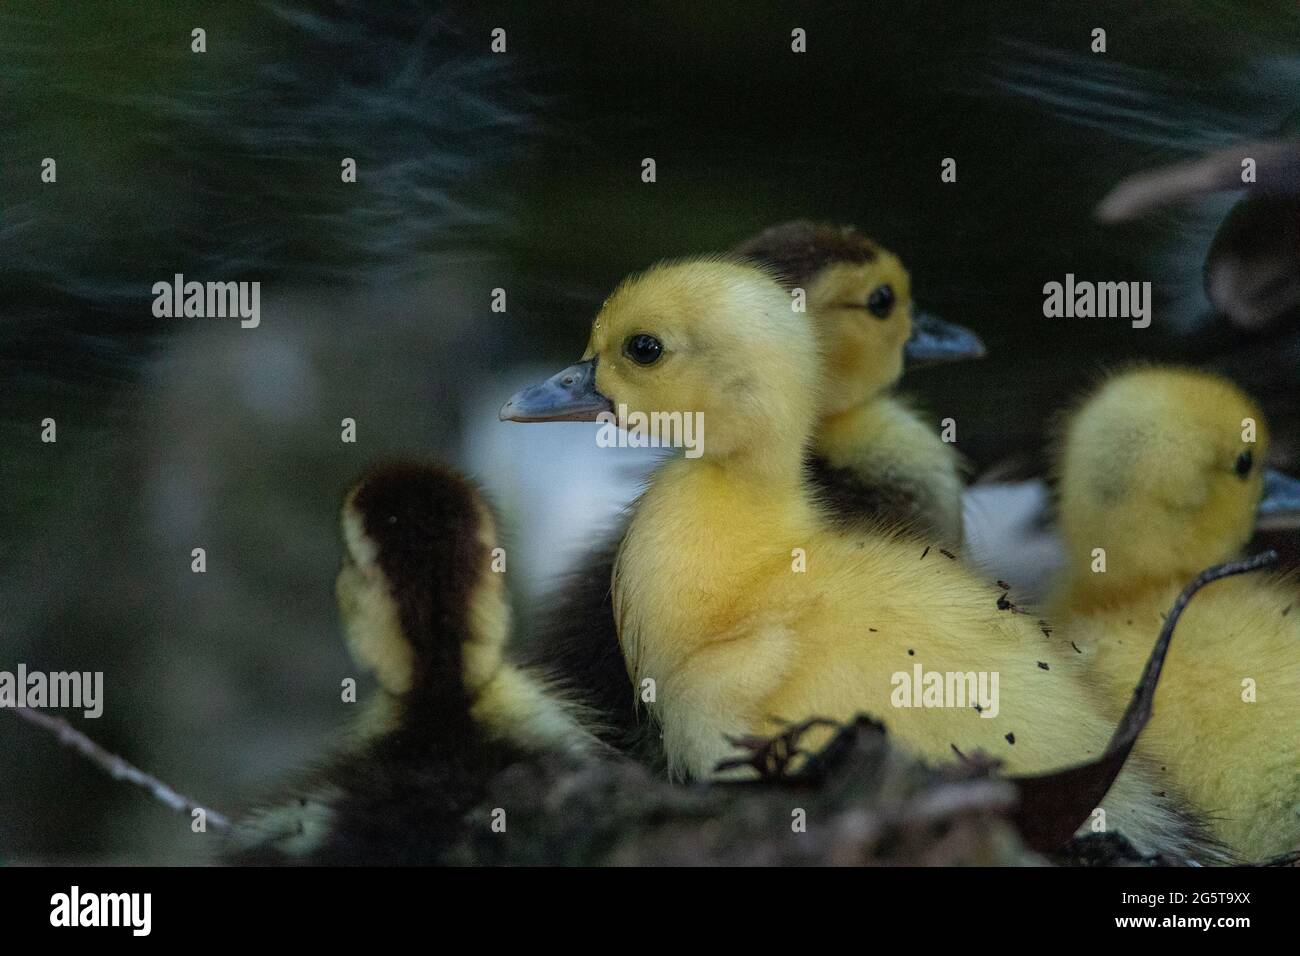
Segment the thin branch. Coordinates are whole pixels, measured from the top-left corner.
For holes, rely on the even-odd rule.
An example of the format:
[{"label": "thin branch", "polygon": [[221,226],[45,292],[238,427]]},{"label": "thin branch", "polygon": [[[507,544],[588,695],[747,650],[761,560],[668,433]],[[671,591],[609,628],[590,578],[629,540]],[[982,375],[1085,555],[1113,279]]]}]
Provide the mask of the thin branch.
[{"label": "thin branch", "polygon": [[1278,553],[1271,549],[1251,557],[1213,566],[1201,572],[1179,595],[1170,609],[1120,726],[1115,732],[1107,749],[1114,749],[1126,742],[1130,745],[1151,717],[1156,687],[1177,624],[1182,614],[1197,592],[1213,582],[1232,576],[1258,571],[1277,564]]},{"label": "thin branch", "polygon": [[12,710],[17,716],[54,734],[59,743],[77,752],[98,766],[116,780],[124,780],[144,789],[155,798],[175,811],[190,816],[195,809],[203,810],[208,826],[217,831],[229,830],[231,824],[227,817],[182,795],[155,777],[142,771],[121,757],[106,750],[65,720],[33,709],[20,707]]},{"label": "thin branch", "polygon": [[1103,754],[1093,761],[1043,774],[1012,777],[1019,791],[1021,802],[1012,816],[1022,836],[1031,848],[1047,852],[1060,848],[1087,818],[1120,773],[1134,744],[1152,716],[1154,698],[1166,656],[1180,617],[1196,593],[1208,584],[1229,576],[1257,571],[1277,562],[1277,552],[1270,550],[1250,558],[1214,566],[1200,573],[1180,594],[1166,616],[1163,626],[1128,705]]}]

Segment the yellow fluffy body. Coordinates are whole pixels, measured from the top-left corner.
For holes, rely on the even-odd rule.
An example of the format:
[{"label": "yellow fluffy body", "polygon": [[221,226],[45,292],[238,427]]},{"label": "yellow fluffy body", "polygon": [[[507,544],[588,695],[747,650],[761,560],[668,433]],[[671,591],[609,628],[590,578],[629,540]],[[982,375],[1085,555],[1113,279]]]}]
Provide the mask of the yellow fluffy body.
[{"label": "yellow fluffy body", "polygon": [[[1101,753],[1113,728],[1083,689],[1080,663],[1063,635],[1045,639],[1033,619],[998,607],[999,593],[937,550],[874,532],[833,532],[801,483],[800,464],[820,401],[808,384],[818,379],[821,357],[784,293],[757,269],[704,261],[659,267],[619,287],[596,319],[586,356],[597,358],[597,388],[612,400],[640,411],[700,411],[709,425],[703,459],[676,459],[662,468],[638,506],[615,566],[614,597],[621,642],[636,684],[651,677],[658,687],[654,708],[671,764],[679,776],[707,776],[730,751],[725,736],[772,731],[776,721],[819,716],[845,720],[864,710],[884,720],[895,737],[930,761],[949,761],[981,749],[1015,772],[1037,772],[1082,762]],[[984,718],[973,707],[907,708],[892,706],[893,677],[919,663],[925,670],[998,673],[1001,699],[998,717]],[[1162,797],[1138,759],[1107,797],[1110,822],[1145,847],[1174,845],[1181,828],[1172,797]],[[622,355],[625,344],[637,333],[654,334],[663,344],[662,358],[642,367]]]},{"label": "yellow fluffy body", "polygon": [[[1234,386],[1214,376],[1189,370],[1150,368],[1123,374],[1103,386],[1072,418],[1060,454],[1061,521],[1069,561],[1066,579],[1051,608],[1055,618],[1066,618],[1093,676],[1091,683],[1113,716],[1125,706],[1150,643],[1149,636],[1176,595],[1202,568],[1234,557],[1251,535],[1269,437],[1259,409]],[[1218,582],[1201,591],[1181,618],[1144,740],[1169,780],[1191,799],[1218,837],[1247,859],[1258,859],[1300,847],[1300,612],[1288,612],[1300,602],[1295,581],[1255,575]],[[1239,475],[1233,466],[1246,450],[1254,461],[1248,474]],[[1256,441],[1242,441],[1247,420],[1255,422]],[[1104,550],[1105,571],[1096,571],[1096,549]]]}]

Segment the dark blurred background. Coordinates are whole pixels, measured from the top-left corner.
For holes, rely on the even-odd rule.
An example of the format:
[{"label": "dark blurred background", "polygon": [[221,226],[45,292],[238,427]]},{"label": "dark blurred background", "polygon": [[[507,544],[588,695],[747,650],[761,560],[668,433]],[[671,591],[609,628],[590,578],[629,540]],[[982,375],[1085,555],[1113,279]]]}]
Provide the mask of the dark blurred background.
[{"label": "dark blurred background", "polygon": [[[979,470],[1015,457],[1037,462],[1054,411],[1109,365],[1140,356],[1220,363],[1264,397],[1284,434],[1279,456],[1295,457],[1295,352],[1269,347],[1270,368],[1213,313],[1201,287],[1202,260],[1235,195],[1191,201],[1123,227],[1098,225],[1091,209],[1124,175],[1274,132],[1300,102],[1300,9],[1292,2],[872,3],[430,3],[8,0],[0,9],[0,501],[0,669],[104,670],[105,716],[75,724],[202,802],[233,810],[324,749],[349,716],[338,683],[352,674],[333,611],[338,500],[365,463],[393,454],[439,456],[471,470],[495,493],[513,535],[512,576],[524,628],[549,575],[633,492],[637,463],[596,461],[586,426],[523,429],[497,423],[496,406],[520,381],[578,358],[595,308],[621,276],[663,257],[723,250],[763,227],[797,216],[857,223],[904,258],[921,306],[980,331],[992,357],[908,379],[926,409],[958,420],[959,446]],[[0,861],[202,861],[208,844],[176,816],[0,712]],[[1044,319],[1042,285],[1070,273],[1096,280],[1153,281],[1154,326],[1135,331],[1122,319]],[[262,282],[262,327],[244,331],[234,319],[154,319],[150,286],[179,272],[188,279]],[[940,183],[942,158],[958,159],[958,183]],[[339,442],[341,418],[357,419],[357,443]],[[190,573],[191,548],[207,549],[207,573]],[[1092,28],[1107,30],[1107,53],[1090,53]],[[342,158],[357,159],[357,183],[340,182]],[[57,184],[39,180],[45,156],[57,159]],[[494,27],[506,29],[507,53],[489,52]],[[39,441],[45,417],[57,420],[57,444]],[[790,52],[793,28],[807,30],[807,53]],[[658,182],[640,182],[644,157],[656,159]],[[190,52],[193,28],[206,30],[207,53]],[[496,287],[508,291],[505,315],[489,308]]]}]

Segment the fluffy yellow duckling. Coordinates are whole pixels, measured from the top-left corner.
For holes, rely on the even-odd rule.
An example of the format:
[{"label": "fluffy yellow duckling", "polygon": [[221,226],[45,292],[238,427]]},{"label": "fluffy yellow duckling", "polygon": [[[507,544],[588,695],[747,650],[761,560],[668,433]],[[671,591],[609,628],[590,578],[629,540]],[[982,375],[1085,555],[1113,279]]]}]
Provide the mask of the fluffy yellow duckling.
[{"label": "fluffy yellow duckling", "polygon": [[[760,263],[779,275],[787,290],[803,289],[808,318],[829,359],[819,386],[823,404],[807,470],[832,520],[852,524],[864,521],[914,529],[937,547],[957,545],[962,540],[961,461],[953,445],[941,441],[935,429],[892,391],[906,367],[981,357],[985,349],[971,331],[928,315],[914,314],[909,275],[898,257],[853,227],[793,221],[770,228],[732,249],[730,256]],[[610,591],[614,555],[624,530],[621,525],[569,574],[548,606],[537,629],[535,662],[571,690],[598,716],[607,742],[650,763],[662,762],[657,731],[642,719],[617,640]],[[511,398],[500,417],[524,422],[550,418],[554,406],[567,407],[590,373],[573,367]]]},{"label": "fluffy yellow duckling", "polygon": [[942,543],[957,544],[962,540],[961,461],[952,444],[941,441],[935,429],[893,392],[906,367],[980,357],[985,353],[980,339],[968,330],[914,310],[909,273],[898,257],[853,227],[795,221],[770,228],[735,248],[731,254],[769,267],[788,289],[804,289],[808,313],[823,351],[822,404],[810,459],[811,475],[835,517],[851,521],[864,517],[885,523],[907,524]]},{"label": "fluffy yellow duckling", "polygon": [[[1054,619],[1069,620],[1071,634],[1112,714],[1124,708],[1150,646],[1149,635],[1178,591],[1205,566],[1233,558],[1250,537],[1257,514],[1300,504],[1300,484],[1264,469],[1270,435],[1258,406],[1235,386],[1217,376],[1183,369],[1145,368],[1113,377],[1072,415],[1058,458],[1061,525],[1067,553],[1067,575],[1051,611]],[[1218,582],[1196,597],[1180,622],[1144,739],[1168,781],[1179,788],[1207,818],[1214,833],[1243,857],[1255,860],[1300,847],[1300,594],[1293,580],[1255,575]]]},{"label": "fluffy yellow duckling", "polygon": [[[754,262],[770,270],[788,290],[803,290],[802,311],[811,322],[826,361],[815,387],[820,397],[819,418],[808,461],[810,476],[836,519],[913,527],[939,543],[958,544],[962,537],[960,455],[903,400],[891,394],[905,368],[982,357],[984,344],[969,329],[914,311],[909,274],[898,257],[853,227],[794,221],[770,228],[737,246],[728,256]],[[556,408],[577,409],[563,414],[589,415],[579,398],[591,371],[581,364],[561,371],[545,382],[521,390],[501,407],[501,420],[524,422],[557,420]]]},{"label": "fluffy yellow duckling", "polygon": [[[803,461],[822,403],[815,389],[822,360],[810,325],[791,313],[788,294],[760,267],[707,260],[660,266],[621,285],[600,310],[581,366],[590,371],[567,407],[552,407],[554,416],[589,417],[617,406],[629,413],[700,415],[706,427],[700,457],[677,457],[661,467],[637,507],[616,561],[613,590],[620,642],[637,688],[653,688],[652,713],[660,724],[670,767],[678,776],[706,777],[733,751],[727,737],[774,731],[783,721],[818,716],[844,721],[865,710],[885,721],[895,738],[932,761],[983,751],[1016,773],[1034,773],[1085,761],[1101,753],[1113,728],[1082,688],[1082,664],[1063,636],[1046,637],[1035,623],[939,549],[878,531],[835,529],[803,480]],[[1171,791],[1160,792],[1148,768],[1135,758],[1105,799],[1110,824],[1145,849],[1193,850],[1195,836]]]}]

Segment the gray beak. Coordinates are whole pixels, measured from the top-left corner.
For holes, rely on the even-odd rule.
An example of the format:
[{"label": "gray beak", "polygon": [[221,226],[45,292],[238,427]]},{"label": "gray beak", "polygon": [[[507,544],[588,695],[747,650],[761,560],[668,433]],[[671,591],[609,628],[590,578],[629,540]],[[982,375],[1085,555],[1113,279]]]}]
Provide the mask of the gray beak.
[{"label": "gray beak", "polygon": [[542,382],[520,390],[503,405],[499,413],[500,420],[521,422],[574,421],[595,421],[600,412],[611,412],[613,407],[610,401],[596,390],[595,382],[596,376],[595,359],[570,366]]},{"label": "gray beak", "polygon": [[1300,481],[1294,478],[1272,469],[1267,469],[1264,476],[1264,489],[1258,510],[1261,526],[1275,526],[1288,527],[1300,523]]},{"label": "gray beak", "polygon": [[912,333],[904,348],[905,363],[908,368],[984,357],[986,352],[983,342],[974,332],[962,326],[945,321],[927,313],[917,312],[913,315]]}]

